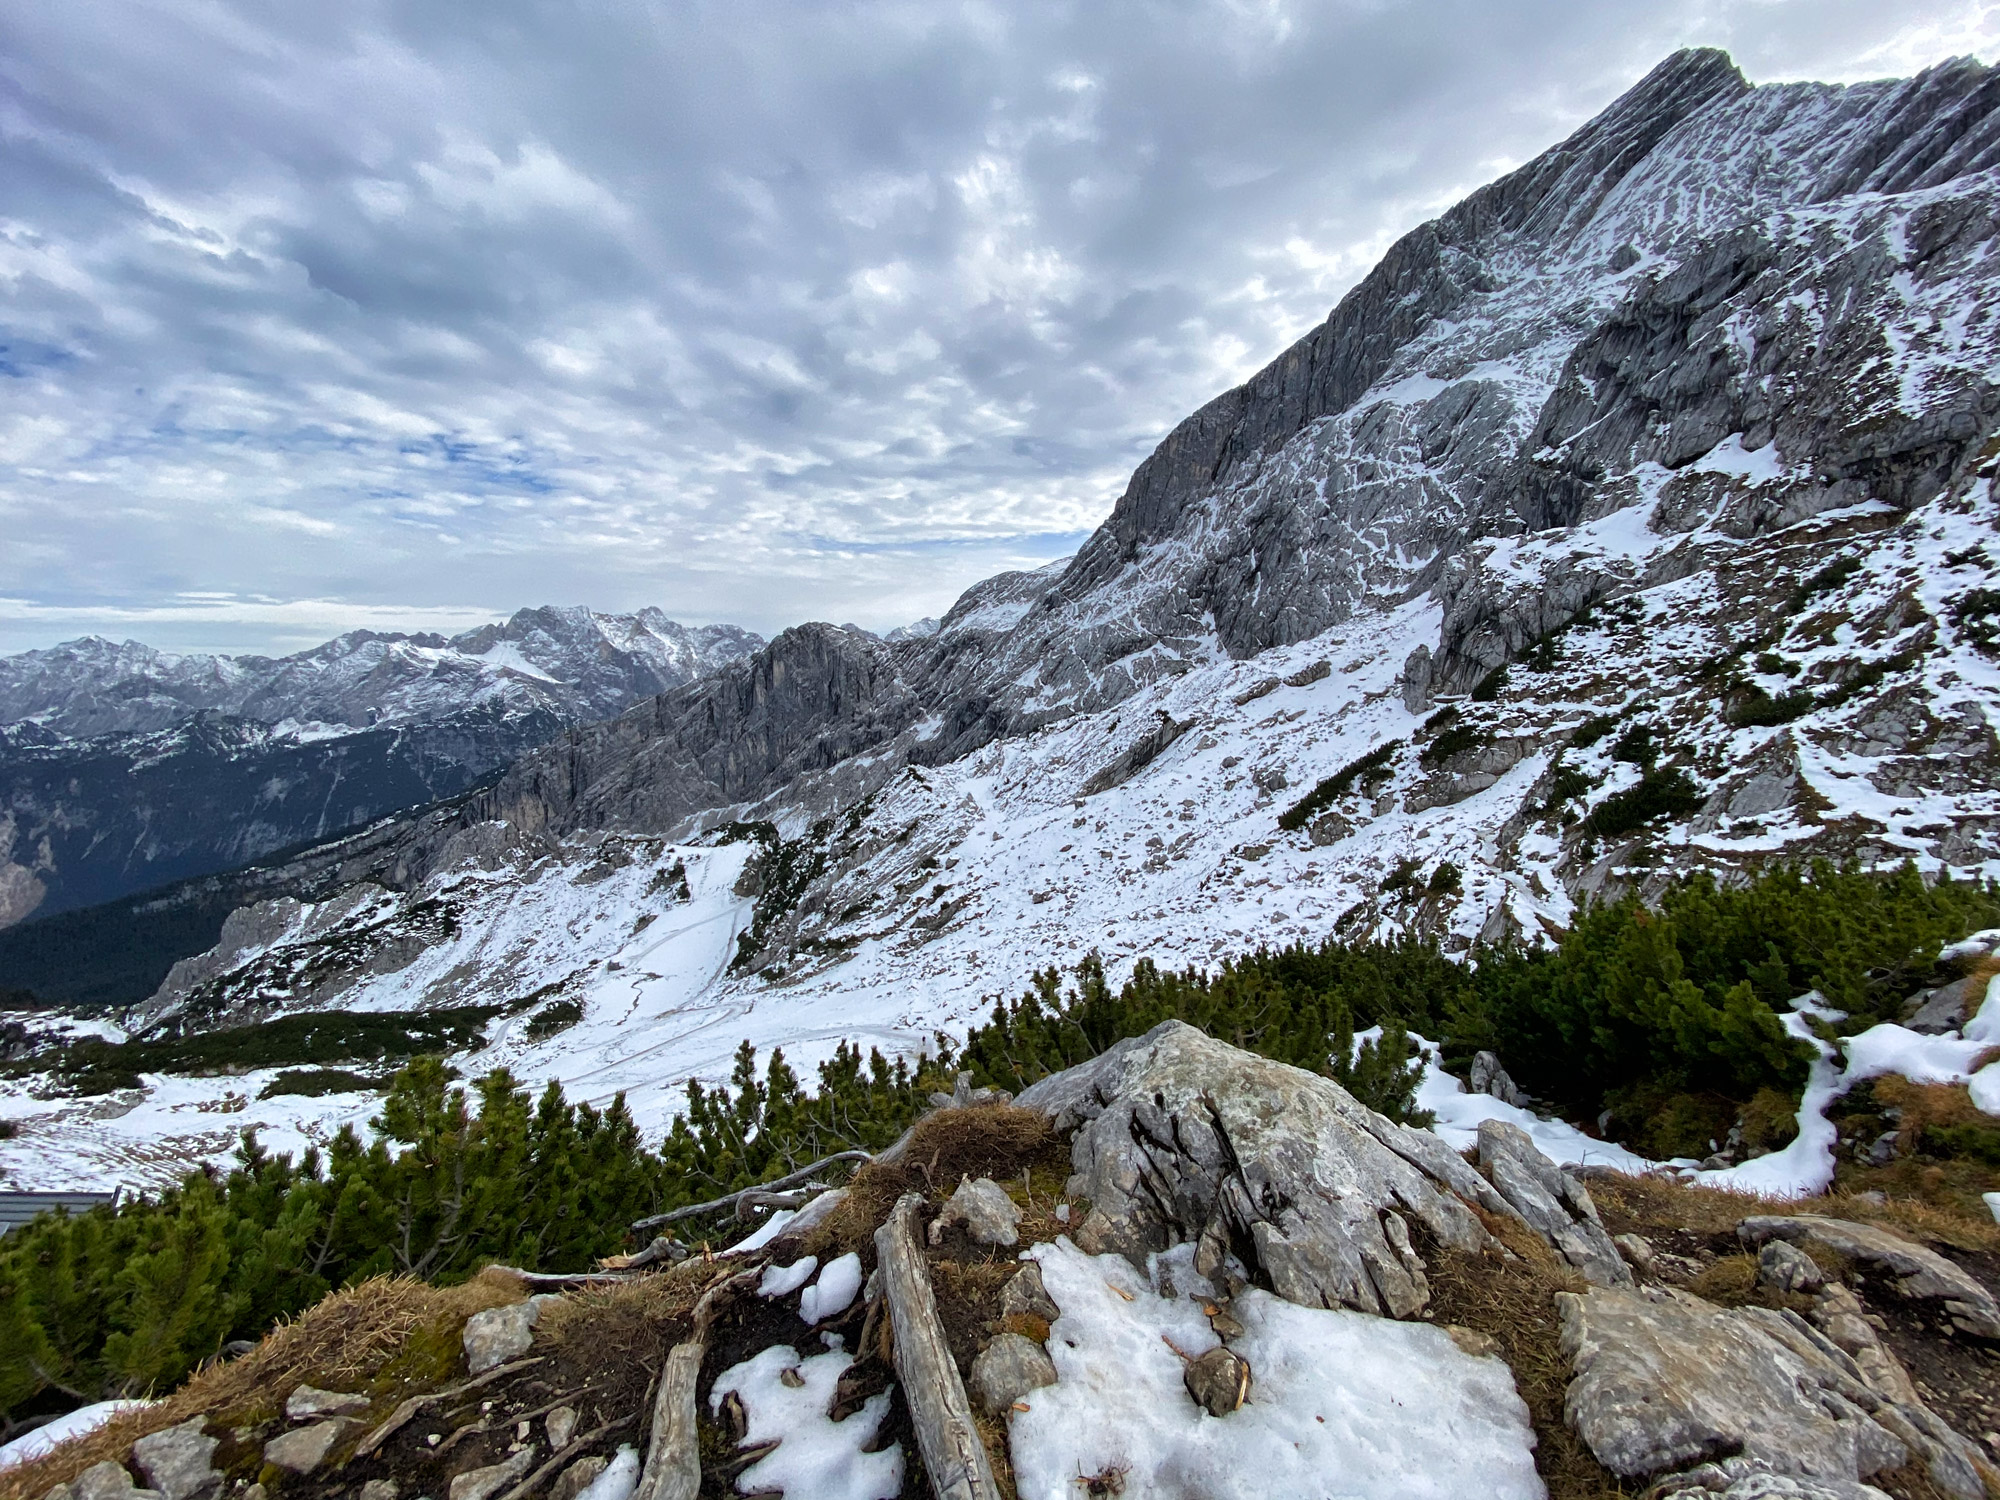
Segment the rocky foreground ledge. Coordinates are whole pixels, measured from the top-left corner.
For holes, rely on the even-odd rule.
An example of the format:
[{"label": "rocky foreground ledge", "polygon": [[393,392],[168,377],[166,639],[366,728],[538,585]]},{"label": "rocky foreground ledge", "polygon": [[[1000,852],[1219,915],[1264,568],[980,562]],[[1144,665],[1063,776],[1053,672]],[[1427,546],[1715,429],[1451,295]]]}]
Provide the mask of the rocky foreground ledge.
[{"label": "rocky foreground ledge", "polygon": [[723,1253],[661,1239],[617,1269],[582,1278],[494,1270],[454,1290],[380,1281],[337,1295],[251,1352],[0,1475],[0,1500],[674,1500],[731,1493],[824,1497],[1271,1496],[1783,1496],[1809,1500],[2000,1496],[2000,1317],[1994,1248],[1910,1234],[1892,1206],[1763,1205],[1673,1183],[1559,1170],[1516,1128],[1489,1121],[1473,1161],[1364,1107],[1337,1084],[1168,1023],[1007,1100],[960,1091],[889,1150]]}]

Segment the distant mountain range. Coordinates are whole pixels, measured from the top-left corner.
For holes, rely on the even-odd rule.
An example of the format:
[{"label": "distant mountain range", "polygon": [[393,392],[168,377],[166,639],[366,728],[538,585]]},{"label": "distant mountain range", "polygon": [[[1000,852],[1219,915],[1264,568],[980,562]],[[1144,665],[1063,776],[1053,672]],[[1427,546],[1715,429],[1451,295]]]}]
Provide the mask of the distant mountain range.
[{"label": "distant mountain range", "polygon": [[622,616],[579,607],[543,607],[455,636],[358,631],[286,657],[183,655],[93,637],[0,659],[0,927],[222,870],[459,792],[570,727],[611,716],[759,649],[762,638],[730,625],[685,627],[652,608]]}]

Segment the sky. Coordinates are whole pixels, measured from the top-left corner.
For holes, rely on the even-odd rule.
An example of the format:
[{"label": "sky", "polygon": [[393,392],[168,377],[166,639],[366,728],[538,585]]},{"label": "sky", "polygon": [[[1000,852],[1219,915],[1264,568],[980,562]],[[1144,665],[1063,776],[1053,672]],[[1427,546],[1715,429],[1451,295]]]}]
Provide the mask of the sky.
[{"label": "sky", "polygon": [[811,618],[886,628],[941,611],[972,581],[1066,555],[1108,514],[1131,470],[1178,419],[1267,362],[1316,323],[1398,235],[1565,136],[1680,45],[1722,45],[1754,81],[1901,76],[1953,55],[1995,56],[2000,6],[1951,0],[1115,0],[798,4],[788,0],[341,0],[0,0],[0,652],[96,633],[183,650],[295,650],[347,629],[457,629],[546,602],[776,629]]}]

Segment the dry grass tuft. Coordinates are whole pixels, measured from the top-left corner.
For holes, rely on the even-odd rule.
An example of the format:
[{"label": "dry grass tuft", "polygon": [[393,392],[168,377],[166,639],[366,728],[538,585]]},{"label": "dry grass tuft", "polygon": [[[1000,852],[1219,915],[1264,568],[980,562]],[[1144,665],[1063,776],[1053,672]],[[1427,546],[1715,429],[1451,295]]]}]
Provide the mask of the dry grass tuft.
[{"label": "dry grass tuft", "polygon": [[1756,1257],[1748,1254],[1737,1254],[1721,1257],[1704,1268],[1689,1281],[1687,1289],[1708,1301],[1724,1306],[1742,1306],[1754,1300],[1758,1282],[1759,1263]]},{"label": "dry grass tuft", "polygon": [[1751,1215],[1813,1215],[1873,1224],[1921,1242],[1946,1245],[1962,1250],[2000,1253],[2000,1225],[1984,1210],[1975,1214],[1950,1195],[1918,1196],[1924,1185],[1919,1173],[1910,1177],[1915,1191],[1878,1203],[1844,1190],[1813,1198],[1775,1199],[1679,1182],[1666,1177],[1593,1177],[1588,1187],[1614,1233],[1632,1230],[1651,1236],[1684,1229],[1704,1238],[1733,1237],[1737,1223]]},{"label": "dry grass tuft", "polygon": [[1543,1241],[1515,1221],[1482,1215],[1490,1232],[1511,1252],[1511,1257],[1492,1251],[1473,1256],[1436,1246],[1427,1256],[1432,1293],[1429,1314],[1437,1323],[1464,1326],[1494,1338],[1530,1413],[1537,1439],[1536,1464],[1553,1500],[1621,1500],[1628,1493],[1563,1421],[1563,1402],[1570,1374],[1569,1363],[1561,1352],[1559,1324],[1554,1299],[1558,1292],[1583,1292],[1586,1282]]},{"label": "dry grass tuft", "polygon": [[[120,1414],[103,1426],[31,1462],[0,1473],[0,1500],[33,1500],[105,1459],[128,1463],[131,1445],[140,1437],[205,1413],[215,1426],[244,1424],[275,1414],[297,1384],[308,1383],[335,1390],[364,1390],[413,1343],[437,1346],[448,1336],[453,1357],[457,1356],[456,1331],[474,1312],[519,1301],[526,1292],[518,1278],[490,1270],[461,1285],[441,1289],[409,1278],[378,1278],[332,1294],[297,1318],[275,1329],[251,1353],[196,1373],[184,1386],[150,1407]],[[380,1405],[384,1393],[371,1390]]]},{"label": "dry grass tuft", "polygon": [[1067,1160],[1067,1148],[1042,1114],[1008,1104],[993,1103],[935,1111],[919,1120],[896,1162],[865,1164],[850,1183],[851,1203],[873,1222],[880,1222],[903,1192],[916,1191],[939,1203],[966,1177],[989,1177],[1003,1184],[1056,1154]]}]

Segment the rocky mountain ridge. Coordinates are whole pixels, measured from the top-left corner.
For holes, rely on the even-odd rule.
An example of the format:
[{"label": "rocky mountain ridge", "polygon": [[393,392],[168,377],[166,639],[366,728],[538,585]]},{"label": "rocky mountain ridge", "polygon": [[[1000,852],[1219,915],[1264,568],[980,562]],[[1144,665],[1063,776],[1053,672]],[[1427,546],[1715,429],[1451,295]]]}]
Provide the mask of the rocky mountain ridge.
[{"label": "rocky mountain ridge", "polygon": [[574,607],[521,610],[508,620],[451,637],[356,631],[287,658],[180,656],[94,637],[0,659],[0,927],[230,868],[458,793],[575,723],[606,717],[755,650],[762,640],[733,626],[685,627],[654,609],[614,616]]},{"label": "rocky mountain ridge", "polygon": [[[1993,588],[2000,321],[1990,250],[2000,229],[2000,74],[1966,61],[1878,84],[1749,86],[1721,53],[1672,57],[1574,137],[1402,240],[1311,336],[1171,433],[1076,559],[973,587],[930,633],[893,640],[819,623],[605,722],[567,731],[452,807],[378,829],[232,921],[221,946],[187,964],[130,1018],[136,1026],[214,1027],[332,1005],[365,1012],[482,1006],[496,1014],[482,1060],[597,1095],[625,1088],[648,1126],[672,1117],[686,1077],[721,1078],[744,1035],[809,1065],[856,1037],[905,1054],[977,1018],[1044,964],[1212,963],[1272,942],[1418,934],[1460,953],[1479,940],[1560,933],[1592,897],[1818,856],[2000,875],[2000,591]],[[367,1103],[249,1105],[272,1131],[318,1132]],[[181,1134],[179,1081],[99,1135]],[[117,1158],[65,1115],[44,1138],[77,1161]],[[532,1031],[522,1008],[559,994],[576,1016],[560,1035]]]},{"label": "rocky mountain ridge", "polygon": [[506,620],[457,634],[353,632],[283,658],[164,653],[138,642],[89,637],[0,659],[0,727],[29,724],[46,734],[72,740],[170,729],[201,713],[217,714],[307,734],[342,728],[386,727],[435,719],[477,705],[501,705],[514,712],[547,711],[570,723],[611,717],[635,702],[684,684],[762,646],[762,639],[733,625],[686,627],[651,607],[620,616],[578,606],[522,609]]}]

